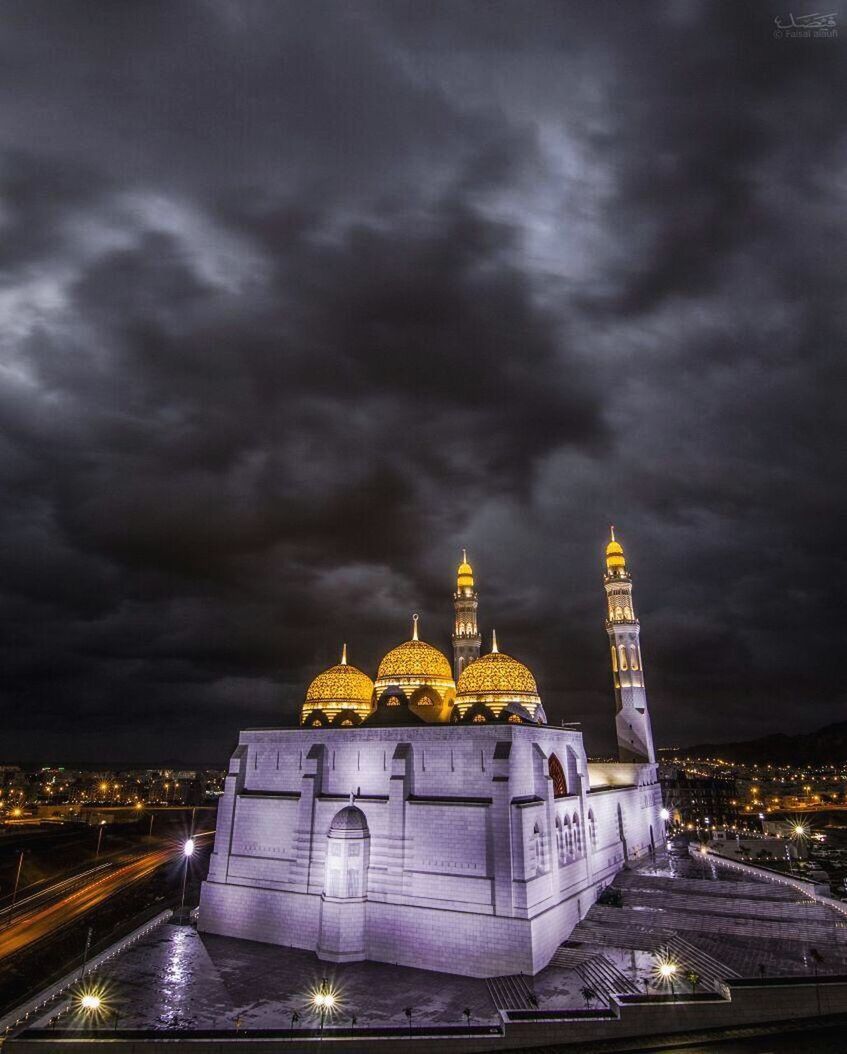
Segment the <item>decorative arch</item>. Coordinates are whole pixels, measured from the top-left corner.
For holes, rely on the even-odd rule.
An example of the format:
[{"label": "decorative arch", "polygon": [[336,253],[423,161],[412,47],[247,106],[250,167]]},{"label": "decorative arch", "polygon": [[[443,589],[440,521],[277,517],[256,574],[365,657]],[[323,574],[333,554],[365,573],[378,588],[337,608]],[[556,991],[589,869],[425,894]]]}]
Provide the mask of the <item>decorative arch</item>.
[{"label": "decorative arch", "polygon": [[597,846],[596,822],[593,810],[589,810],[587,818],[588,840],[591,850],[595,850]]},{"label": "decorative arch", "polygon": [[568,793],[564,770],[557,756],[554,753],[549,756],[548,765],[549,774],[553,782],[554,798],[559,798],[566,797]]},{"label": "decorative arch", "polygon": [[619,647],[620,671],[626,671],[628,668],[625,645],[621,644]]},{"label": "decorative arch", "polygon": [[611,660],[613,672],[617,673],[618,671],[617,651],[613,644],[610,649],[611,653]]},{"label": "decorative arch", "polygon": [[497,718],[493,711],[483,703],[475,703],[467,709],[461,719],[463,723],[481,723],[496,722]]},{"label": "decorative arch", "polygon": [[348,727],[361,725],[362,717],[355,711],[350,709],[346,709],[339,712],[335,717],[332,722],[333,727]]},{"label": "decorative arch", "polygon": [[302,723],[303,727],[321,727],[330,725],[330,721],[326,714],[320,708],[309,712],[303,719]]},{"label": "decorative arch", "polygon": [[574,843],[575,853],[578,857],[582,854],[583,846],[581,828],[580,822],[578,814],[574,813],[572,820],[574,836]]}]

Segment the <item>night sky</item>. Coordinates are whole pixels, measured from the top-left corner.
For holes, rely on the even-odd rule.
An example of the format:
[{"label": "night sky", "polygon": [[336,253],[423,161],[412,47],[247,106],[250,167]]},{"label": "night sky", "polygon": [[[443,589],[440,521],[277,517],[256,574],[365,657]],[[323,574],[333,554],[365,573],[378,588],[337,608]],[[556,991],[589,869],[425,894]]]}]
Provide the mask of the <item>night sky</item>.
[{"label": "night sky", "polygon": [[481,595],[480,626],[534,670],[550,720],[582,721],[590,754],[612,750],[613,704],[604,622],[601,553],[613,522],[632,568],[654,730],[660,746],[813,728],[844,716],[846,369],[845,40],[774,40],[774,20],[791,6],[770,3],[348,2],[5,2],[0,30],[0,679],[3,761],[225,760],[241,727],[294,723],[307,681],[349,644],[351,660],[372,675],[383,652],[409,636],[410,613],[420,611],[422,636],[449,652],[455,565],[467,545]]}]

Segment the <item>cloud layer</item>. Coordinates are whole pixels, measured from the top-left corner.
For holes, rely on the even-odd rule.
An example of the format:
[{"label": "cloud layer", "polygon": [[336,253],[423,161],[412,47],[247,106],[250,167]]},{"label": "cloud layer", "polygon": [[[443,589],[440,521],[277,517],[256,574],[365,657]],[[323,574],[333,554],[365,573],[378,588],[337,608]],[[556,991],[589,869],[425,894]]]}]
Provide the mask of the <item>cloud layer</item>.
[{"label": "cloud layer", "polygon": [[551,718],[582,721],[591,753],[611,750],[613,708],[606,659],[600,555],[610,521],[617,525],[634,570],[654,728],[663,744],[813,727],[843,714],[839,643],[847,630],[839,585],[844,580],[845,308],[843,44],[836,40],[773,40],[773,11],[691,2],[628,9],[617,4],[238,3],[85,6],[11,3],[0,34],[3,136],[0,160],[0,648],[5,752],[9,759],[224,759],[240,727],[293,721],[307,681],[349,641],[352,659],[370,672],[419,609],[425,638],[449,650],[452,576],[460,546],[469,546],[481,590],[481,624],[535,671]]}]

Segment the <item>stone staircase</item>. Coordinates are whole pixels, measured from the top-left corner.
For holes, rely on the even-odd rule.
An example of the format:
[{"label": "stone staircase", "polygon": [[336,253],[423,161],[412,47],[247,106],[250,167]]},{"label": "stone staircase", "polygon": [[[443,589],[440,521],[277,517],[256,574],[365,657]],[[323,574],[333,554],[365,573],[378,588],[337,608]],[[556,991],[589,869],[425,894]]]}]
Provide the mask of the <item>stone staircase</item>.
[{"label": "stone staircase", "polygon": [[495,1006],[501,1010],[528,1010],[537,1008],[537,1002],[533,991],[528,984],[523,974],[517,975],[508,975],[486,979],[489,994]]}]

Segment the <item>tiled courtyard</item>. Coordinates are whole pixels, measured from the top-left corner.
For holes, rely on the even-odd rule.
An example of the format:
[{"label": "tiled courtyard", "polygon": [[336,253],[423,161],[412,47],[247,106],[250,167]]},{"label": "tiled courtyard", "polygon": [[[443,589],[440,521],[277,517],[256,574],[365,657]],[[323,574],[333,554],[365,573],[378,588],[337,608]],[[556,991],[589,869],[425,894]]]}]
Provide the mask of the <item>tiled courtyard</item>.
[{"label": "tiled courtyard", "polygon": [[[847,928],[842,917],[784,885],[748,879],[705,860],[671,856],[618,875],[614,883],[620,902],[595,905],[541,974],[485,980],[376,963],[323,964],[311,952],[199,934],[191,927],[166,924],[106,966],[100,976],[107,1000],[123,1028],[288,1029],[294,1021],[296,1027],[312,1027],[317,1021],[309,1001],[325,976],[338,997],[335,1024],[368,1027],[407,1025],[410,1007],[413,1024],[464,1025],[469,1010],[474,1024],[498,1024],[498,1009],[566,1009],[607,1004],[610,993],[668,991],[656,974],[657,961],[666,956],[677,965],[676,990],[691,990],[685,975],[696,972],[698,990],[717,990],[727,978],[847,972]],[[114,1013],[103,1019],[103,1028],[114,1027]]]}]

